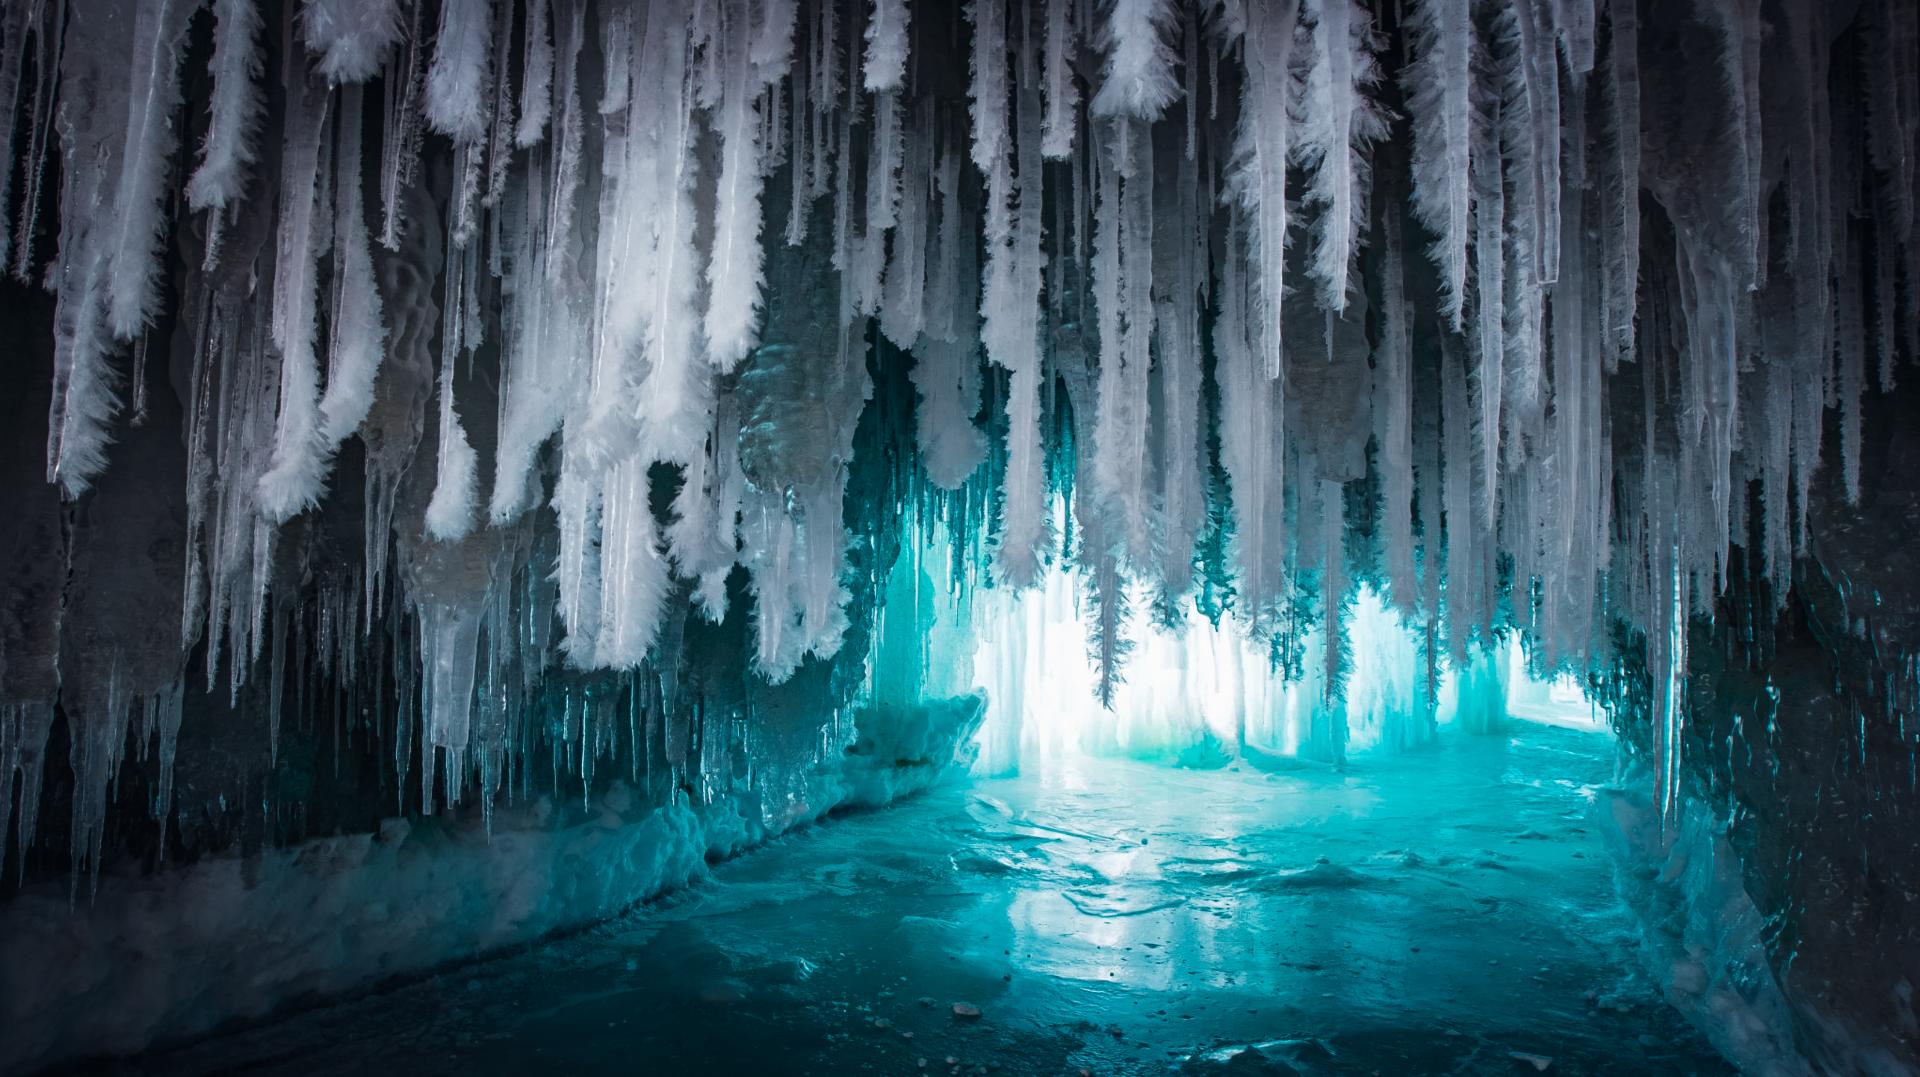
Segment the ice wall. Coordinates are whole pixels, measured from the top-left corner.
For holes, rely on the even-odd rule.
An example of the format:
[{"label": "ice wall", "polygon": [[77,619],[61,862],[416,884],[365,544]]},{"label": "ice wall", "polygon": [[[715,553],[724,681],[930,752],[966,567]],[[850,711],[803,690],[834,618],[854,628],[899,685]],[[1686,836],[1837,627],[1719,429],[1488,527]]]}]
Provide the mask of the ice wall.
[{"label": "ice wall", "polygon": [[[1535,671],[1609,682],[1617,716],[1644,725],[1657,810],[1671,817],[1701,746],[1693,729],[1700,626],[1792,613],[1861,569],[1859,549],[1815,565],[1816,505],[1873,498],[1872,447],[1907,420],[1891,403],[1920,344],[1920,20],[1908,0],[1423,0],[846,2],[830,0],[287,0],[19,0],[0,11],[0,259],[8,271],[0,561],[0,822],[14,866],[86,881],[115,855],[137,865],[372,827],[383,814],[473,811],[639,772],[700,797],[742,774],[763,785],[770,817],[794,808],[795,775],[853,742],[852,707],[914,694],[913,678],[867,668],[880,643],[963,631],[976,601],[1009,604],[1061,565],[1085,581],[1080,638],[1109,702],[1154,624],[1203,618],[1264,659],[1261,686],[1318,685],[1303,742],[1335,759],[1350,741],[1344,621],[1368,587],[1408,626],[1428,684],[1516,632]],[[1917,751],[1913,636],[1871,637],[1867,755],[1891,768]],[[970,611],[915,633],[892,608],[894,561],[937,526],[962,554],[926,583]],[[1824,636],[1821,654],[1842,662],[1863,645]],[[953,668],[922,655],[920,693]]]}]

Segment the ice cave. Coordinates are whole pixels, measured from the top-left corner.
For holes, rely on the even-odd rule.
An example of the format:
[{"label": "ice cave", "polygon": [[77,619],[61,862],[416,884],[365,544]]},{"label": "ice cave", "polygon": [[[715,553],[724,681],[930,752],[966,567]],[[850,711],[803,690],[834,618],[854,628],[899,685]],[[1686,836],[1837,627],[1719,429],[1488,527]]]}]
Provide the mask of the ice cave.
[{"label": "ice cave", "polygon": [[1400,1075],[1623,1074],[1898,1077],[1920,1065],[1920,0],[0,0],[0,1074]]}]

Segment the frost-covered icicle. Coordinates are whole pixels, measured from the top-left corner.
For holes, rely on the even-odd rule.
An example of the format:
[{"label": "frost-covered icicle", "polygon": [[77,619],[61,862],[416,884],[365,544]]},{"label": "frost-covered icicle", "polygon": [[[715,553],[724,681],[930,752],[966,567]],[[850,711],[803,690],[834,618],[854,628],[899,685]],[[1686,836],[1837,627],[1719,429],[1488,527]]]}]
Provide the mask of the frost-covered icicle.
[{"label": "frost-covered icicle", "polygon": [[546,204],[547,257],[544,276],[550,281],[561,280],[569,270],[568,244],[557,239],[571,234],[575,202],[582,178],[582,163],[588,107],[582,95],[579,57],[586,40],[584,7],[572,4],[565,23],[557,27],[555,106],[551,192]]},{"label": "frost-covered icicle", "polygon": [[492,57],[492,0],[465,0],[442,5],[431,67],[426,75],[425,116],[432,129],[459,142],[476,143],[487,137]]},{"label": "frost-covered icicle", "polygon": [[1162,233],[1172,249],[1157,248],[1169,270],[1168,299],[1158,302],[1154,325],[1158,340],[1160,404],[1156,407],[1160,437],[1159,474],[1164,535],[1159,552],[1159,576],[1166,598],[1182,601],[1192,581],[1194,545],[1206,515],[1201,403],[1203,397],[1200,312],[1207,286],[1206,238],[1208,202],[1199,180],[1198,160],[1182,157],[1183,174],[1175,177],[1175,222]]},{"label": "frost-covered icicle", "polygon": [[1740,254],[1744,285],[1751,289],[1761,287],[1765,277],[1766,213],[1762,150],[1760,76],[1762,24],[1759,0],[1698,0],[1702,13],[1720,34],[1720,74],[1730,126],[1724,133],[1734,157],[1735,190],[1727,193],[1737,202],[1744,225]]},{"label": "frost-covered icicle", "polygon": [[1099,44],[1105,53],[1102,81],[1091,102],[1091,112],[1098,117],[1156,120],[1179,94],[1179,85],[1174,75],[1175,55],[1167,36],[1177,29],[1177,14],[1173,0],[1113,0],[1101,29]]},{"label": "frost-covered icicle", "polygon": [[1285,378],[1272,378],[1249,337],[1254,322],[1252,290],[1242,268],[1250,263],[1244,234],[1246,211],[1230,211],[1227,241],[1219,260],[1220,299],[1213,337],[1218,354],[1221,459],[1231,484],[1234,519],[1234,560],[1239,572],[1240,611],[1248,630],[1258,633],[1271,629],[1272,605],[1283,595],[1286,541],[1284,512]]},{"label": "frost-covered icicle", "polygon": [[1560,201],[1563,137],[1561,118],[1560,67],[1553,32],[1544,22],[1546,14],[1537,4],[1523,3],[1499,8],[1492,25],[1493,68],[1498,85],[1501,150],[1515,189],[1508,214],[1514,239],[1525,241],[1523,276],[1546,286],[1558,280],[1560,257]]},{"label": "frost-covered icicle", "polygon": [[1072,153],[1077,122],[1079,95],[1072,68],[1072,60],[1078,43],[1071,0],[1046,0],[1043,65],[1045,109],[1042,139],[1042,155],[1048,159],[1064,159]]},{"label": "frost-covered icicle", "polygon": [[1272,4],[1259,4],[1248,7],[1244,49],[1246,67],[1241,112],[1236,134],[1232,183],[1237,202],[1251,213],[1252,226],[1246,240],[1256,269],[1250,315],[1255,328],[1250,343],[1262,360],[1267,377],[1278,381],[1282,377],[1284,270],[1288,227],[1287,176],[1289,153],[1289,101],[1292,82],[1291,57],[1297,22],[1296,0],[1281,0]]},{"label": "frost-covered icicle", "polygon": [[1296,159],[1310,174],[1304,202],[1319,209],[1314,218],[1317,241],[1309,272],[1321,285],[1324,306],[1343,313],[1348,303],[1350,266],[1366,225],[1370,173],[1368,146],[1386,134],[1385,119],[1366,93],[1378,80],[1372,29],[1366,9],[1354,0],[1308,0],[1305,6],[1310,45],[1305,90],[1293,119],[1297,133],[1292,147]]},{"label": "frost-covered icicle", "polygon": [[1468,0],[1418,0],[1408,12],[1408,30],[1413,42],[1414,58],[1403,74],[1413,126],[1413,204],[1416,214],[1436,239],[1431,255],[1440,274],[1442,310],[1456,332],[1462,330],[1472,210],[1471,157],[1474,137],[1473,78],[1474,29]]},{"label": "frost-covered icicle", "polygon": [[985,435],[972,420],[979,407],[979,357],[971,342],[927,337],[917,351],[910,375],[921,402],[916,411],[916,439],[928,481],[940,489],[960,489],[984,459],[988,448]]},{"label": "frost-covered icicle", "polygon": [[921,107],[919,119],[908,134],[891,256],[885,272],[879,325],[886,336],[902,349],[911,348],[924,329],[926,321],[926,262],[934,164],[933,115],[930,101]]},{"label": "frost-covered icicle", "polygon": [[[1502,324],[1498,332],[1505,346],[1500,403],[1505,419],[1499,435],[1508,446],[1520,446],[1523,434],[1536,428],[1544,412],[1542,328],[1546,277],[1558,272],[1559,139],[1557,95],[1541,94],[1534,73],[1529,12],[1521,5],[1500,11],[1492,23],[1490,45],[1495,84],[1488,107],[1493,127],[1480,151],[1493,173],[1475,177],[1478,186],[1498,190],[1504,227],[1498,230],[1499,248],[1477,251],[1478,258],[1502,258]],[[1483,305],[1494,301],[1482,289],[1477,301]],[[1494,220],[1482,209],[1483,226]],[[1545,229],[1554,229],[1551,240],[1543,238]]]},{"label": "frost-covered icicle", "polygon": [[425,50],[422,40],[424,4],[413,7],[404,63],[397,63],[383,94],[384,116],[380,190],[383,214],[381,244],[389,250],[399,250],[404,223],[401,207],[408,187],[414,180],[419,161],[423,131],[419,102],[425,92],[426,67]]},{"label": "frost-covered icicle", "polygon": [[861,222],[848,287],[854,298],[854,313],[861,318],[879,312],[887,233],[897,225],[903,185],[901,170],[905,160],[906,145],[902,99],[898,90],[880,94],[874,101],[872,132],[869,142],[865,216]]},{"label": "frost-covered icicle", "polygon": [[[364,82],[379,74],[391,49],[402,39],[403,27],[399,0],[306,0],[300,15],[303,40],[309,50],[318,56],[317,70],[330,84]],[[485,6],[482,1],[471,6]]]},{"label": "frost-covered icicle", "polygon": [[1838,365],[1836,390],[1839,400],[1843,488],[1848,505],[1858,505],[1861,494],[1861,456],[1863,440],[1863,398],[1866,388],[1865,364],[1867,344],[1861,283],[1858,268],[1861,262],[1856,242],[1847,242],[1842,263],[1843,268],[1836,281],[1837,301],[1835,335]]},{"label": "frost-covered icicle", "polygon": [[1727,264],[1715,252],[1694,250],[1684,239],[1679,245],[1681,297],[1680,308],[1685,328],[1686,368],[1681,387],[1682,438],[1694,453],[1710,502],[1710,514],[1700,517],[1702,533],[1714,539],[1699,554],[1719,562],[1729,536],[1733,446],[1738,417],[1737,383],[1740,349],[1737,308],[1738,268]]},{"label": "frost-covered icicle", "polygon": [[1383,248],[1380,292],[1382,305],[1379,342],[1375,365],[1382,411],[1379,454],[1384,542],[1387,559],[1389,597],[1403,616],[1410,618],[1418,606],[1418,586],[1415,578],[1412,522],[1413,480],[1411,343],[1408,306],[1405,294],[1400,212],[1397,204],[1389,203],[1383,214]]},{"label": "frost-covered icicle", "polygon": [[[1041,105],[1027,57],[1021,63],[1017,100],[1019,167],[1017,191],[1010,170],[1008,147],[1003,144],[990,159],[986,229],[988,259],[983,278],[981,338],[989,358],[1012,374],[1006,406],[1009,424],[1000,526],[995,541],[995,570],[1002,581],[1018,589],[1037,579],[1040,554],[1047,528],[1046,497],[1040,427],[1040,327],[1044,258],[1041,248],[1042,182],[1040,148]],[[976,162],[981,137],[976,120]]]},{"label": "frost-covered icicle", "polygon": [[1638,0],[1609,0],[1608,8],[1611,34],[1608,99],[1613,121],[1607,137],[1612,148],[1613,204],[1608,223],[1609,242],[1607,331],[1614,337],[1615,356],[1623,358],[1634,354],[1640,254],[1640,82],[1638,60]]},{"label": "frost-covered icicle", "polygon": [[145,329],[156,313],[169,177],[179,132],[175,117],[180,105],[180,60],[188,23],[197,4],[188,0],[150,0],[135,7],[125,119],[125,144],[119,159],[121,173],[110,215],[113,236],[109,259],[108,320],[115,337],[130,341]]},{"label": "frost-covered icicle", "polygon": [[601,98],[597,107],[602,115],[611,115],[625,111],[629,106],[633,63],[633,19],[645,15],[634,7],[618,6],[608,10],[600,20],[603,83]]},{"label": "frost-covered icicle", "polygon": [[185,189],[189,206],[196,211],[225,208],[242,193],[248,166],[254,162],[257,150],[256,139],[264,102],[256,81],[262,77],[263,67],[259,38],[262,23],[254,0],[216,0],[214,50],[210,67],[214,84],[207,135],[201,147],[201,162]]},{"label": "frost-covered icicle", "polygon": [[1877,357],[1876,384],[1882,394],[1894,393],[1897,384],[1896,367],[1900,345],[1897,329],[1899,294],[1894,259],[1894,244],[1881,238],[1875,242],[1874,285],[1873,291],[1875,316],[1873,343]]},{"label": "frost-covered icicle", "polygon": [[552,501],[558,535],[555,575],[557,590],[556,608],[567,631],[561,645],[571,666],[588,669],[594,665],[594,647],[598,637],[601,602],[600,538],[601,494],[598,483],[577,467],[574,454],[564,454]]},{"label": "frost-covered icicle", "polygon": [[1505,337],[1506,291],[1503,240],[1505,217],[1504,194],[1498,144],[1490,139],[1481,139],[1474,146],[1475,216],[1475,293],[1473,335],[1473,381],[1479,407],[1474,429],[1476,447],[1480,454],[1478,477],[1485,526],[1491,530],[1497,525],[1503,382],[1507,351]]},{"label": "frost-covered icicle", "polygon": [[[18,112],[24,72],[30,51],[27,43],[31,34],[36,41],[43,36],[29,18],[39,14],[34,5],[16,2],[0,10],[0,114],[8,118],[0,127],[0,173],[0,268],[9,263],[12,237],[13,176],[16,166],[17,130],[14,118]],[[4,839],[5,829],[4,808],[0,808],[0,840]],[[0,712],[0,725],[10,720],[5,712]],[[0,786],[6,785],[11,778],[0,776]],[[0,775],[6,774],[4,760],[0,760]]]},{"label": "frost-covered icicle", "polygon": [[289,89],[286,144],[282,157],[280,217],[272,302],[272,339],[281,356],[279,408],[271,466],[258,482],[259,511],[270,521],[281,522],[313,506],[320,498],[330,457],[321,429],[319,369],[317,359],[317,263],[322,247],[318,224],[322,139],[328,111],[326,92],[298,73]]},{"label": "frost-covered icicle", "polygon": [[1869,7],[1873,19],[1866,44],[1867,74],[1868,147],[1874,168],[1881,172],[1883,195],[1891,212],[1888,224],[1894,240],[1912,245],[1920,236],[1915,236],[1916,197],[1920,197],[1920,9],[1905,0],[1875,0]]},{"label": "frost-covered icicle", "polygon": [[554,75],[554,49],[549,24],[549,0],[526,0],[525,41],[519,116],[514,133],[515,146],[525,149],[538,144],[543,137],[552,112],[552,87]]},{"label": "frost-covered icicle", "polygon": [[528,504],[528,483],[539,447],[560,425],[568,406],[575,406],[573,358],[587,353],[585,324],[575,316],[572,304],[557,301],[543,273],[539,272],[531,223],[539,219],[542,191],[536,183],[524,187],[525,213],[511,216],[506,245],[511,272],[502,280],[507,313],[503,320],[499,429],[489,516],[496,526],[515,518]]},{"label": "frost-covered icicle", "polygon": [[1148,570],[1151,558],[1147,437],[1149,427],[1151,344],[1153,333],[1153,145],[1146,125],[1116,119],[1100,152],[1126,156],[1102,169],[1098,265],[1114,282],[1096,286],[1100,299],[1115,304],[1113,313],[1101,312],[1100,376],[1093,480],[1117,513],[1130,564],[1138,571]]},{"label": "frost-covered icicle", "polygon": [[722,55],[724,89],[717,124],[722,142],[712,249],[706,272],[710,295],[704,325],[709,359],[720,373],[729,372],[752,348],[756,340],[763,278],[763,258],[760,240],[762,186],[759,103],[763,84],[746,44],[750,7],[746,0],[731,0],[724,6],[727,30],[716,43]]},{"label": "frost-covered icicle", "polygon": [[[70,70],[76,64],[58,62],[62,47],[57,26],[50,30],[46,24],[46,8],[39,8],[40,19],[29,22],[36,51],[33,56],[37,70],[29,112],[29,141],[25,158],[21,210],[8,236],[0,240],[0,248],[11,253],[11,273],[18,282],[30,283],[42,197],[48,171],[46,163],[56,125],[54,119],[55,99],[70,102],[71,98],[56,93],[64,84],[63,66]],[[13,172],[11,120],[8,124],[8,178]],[[9,218],[10,205],[0,209],[0,222]],[[18,11],[27,5],[10,5],[9,10]]]},{"label": "frost-covered icicle", "polygon": [[[652,217],[635,223],[654,234],[643,307],[647,321],[643,335],[647,374],[638,394],[638,418],[645,451],[658,461],[683,462],[698,450],[706,435],[712,386],[708,365],[699,361],[696,295],[702,268],[694,239],[696,211],[693,196],[697,165],[685,74],[688,46],[686,24],[670,4],[655,4],[650,10],[644,48],[637,62],[635,110],[646,115],[635,172],[651,167]],[[757,173],[751,153],[741,167]]]},{"label": "frost-covered icicle", "polygon": [[364,213],[361,170],[362,92],[359,84],[350,84],[340,91],[340,122],[335,154],[335,296],[329,323],[331,331],[329,372],[325,392],[319,404],[322,438],[332,447],[357,430],[372,405],[375,381],[386,338],[379,293],[374,281],[372,259]]},{"label": "frost-covered icicle", "polygon": [[971,157],[976,168],[991,179],[996,163],[1005,151],[1008,134],[1008,80],[1005,0],[971,0],[969,15],[974,24],[968,92],[973,135]]},{"label": "frost-covered icicle", "polygon": [[[1473,513],[1472,496],[1474,471],[1471,429],[1478,421],[1471,408],[1466,363],[1459,336],[1443,335],[1442,395],[1443,451],[1441,460],[1445,532],[1445,605],[1449,654],[1456,670],[1461,669],[1481,616],[1476,601],[1479,591],[1479,538],[1485,530]],[[1427,541],[1431,549],[1435,533],[1429,529]]]},{"label": "frost-covered icicle", "polygon": [[864,67],[864,85],[869,92],[882,93],[900,88],[905,74],[908,49],[909,12],[907,0],[872,0],[872,14],[864,33],[867,49]]},{"label": "frost-covered icicle", "polygon": [[658,633],[669,583],[667,561],[658,546],[657,531],[649,501],[648,462],[637,456],[615,464],[606,479],[601,536],[602,608],[595,654],[596,665],[607,668],[634,668],[645,658]]},{"label": "frost-covered icicle", "polygon": [[[62,106],[53,118],[62,152],[58,253],[46,276],[56,291],[53,333],[52,399],[48,417],[47,481],[58,484],[67,499],[78,498],[105,466],[110,425],[120,406],[110,361],[112,338],[107,323],[107,263],[111,223],[105,210],[113,198],[114,162],[124,143],[124,131],[117,117],[125,115],[124,85],[106,74],[107,57],[125,50],[128,21],[83,8],[67,33],[58,84]],[[31,209],[23,218],[18,254],[25,264]]]},{"label": "frost-covered icicle", "polygon": [[[1130,563],[1143,572],[1151,567],[1154,524],[1148,501],[1148,453],[1145,440],[1150,426],[1150,375],[1154,329],[1154,142],[1149,125],[1116,120],[1116,125],[1130,125],[1131,133],[1117,128],[1113,149],[1128,156],[1116,165],[1121,183],[1117,208],[1119,277],[1119,348],[1100,354],[1100,455],[1093,474],[1115,501]],[[1120,369],[1111,385],[1105,372],[1116,364]],[[1117,400],[1110,405],[1110,385]]]},{"label": "frost-covered icicle", "polygon": [[[733,517],[738,504],[729,504],[729,497],[737,498],[737,493],[727,488],[738,472],[727,457],[729,437],[737,444],[737,424],[731,417],[731,399],[723,398],[715,428],[703,450],[684,466],[682,484],[674,499],[672,517],[664,535],[678,576],[700,584],[698,598],[708,616],[718,622],[717,611],[723,618],[725,605],[724,572],[735,561],[737,536]],[[707,592],[706,586],[718,573],[723,581],[717,592]]]}]

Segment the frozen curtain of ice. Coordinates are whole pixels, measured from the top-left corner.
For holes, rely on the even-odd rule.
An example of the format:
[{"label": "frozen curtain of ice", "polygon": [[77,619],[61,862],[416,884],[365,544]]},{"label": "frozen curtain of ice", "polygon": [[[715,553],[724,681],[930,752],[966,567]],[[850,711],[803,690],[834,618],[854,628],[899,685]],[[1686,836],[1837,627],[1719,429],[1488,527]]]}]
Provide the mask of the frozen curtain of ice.
[{"label": "frozen curtain of ice", "polygon": [[[0,823],[31,844],[56,705],[67,726],[74,872],[97,866],[113,783],[131,746],[159,753],[152,813],[168,817],[184,697],[197,693],[280,712],[309,679],[335,685],[336,724],[381,744],[408,810],[494,797],[525,782],[532,744],[577,777],[622,736],[660,738],[699,781],[760,718],[751,699],[700,718],[683,651],[708,623],[745,625],[733,675],[773,687],[824,668],[812,738],[842,745],[859,675],[829,661],[869,635],[892,551],[938,525],[964,553],[937,584],[951,596],[1028,587],[1063,560],[1086,582],[1085,631],[1103,694],[1124,675],[1135,625],[1203,615],[1257,640],[1284,679],[1311,640],[1330,704],[1343,682],[1342,617],[1367,583],[1412,627],[1429,680],[1518,630],[1541,670],[1645,671],[1656,804],[1671,813],[1680,783],[1690,620],[1711,614],[1739,560],[1761,604],[1787,602],[1817,486],[1860,497],[1864,415],[1920,349],[1920,16],[1908,0],[1110,0],[649,0],[14,0],[0,13],[0,233],[18,354],[47,421],[19,406],[8,444],[7,608],[0,624],[0,788]],[[1911,705],[1914,662],[1897,657],[1887,707]],[[861,433],[870,398],[902,432]],[[1338,758],[1345,733],[1335,722],[1308,748]]]}]

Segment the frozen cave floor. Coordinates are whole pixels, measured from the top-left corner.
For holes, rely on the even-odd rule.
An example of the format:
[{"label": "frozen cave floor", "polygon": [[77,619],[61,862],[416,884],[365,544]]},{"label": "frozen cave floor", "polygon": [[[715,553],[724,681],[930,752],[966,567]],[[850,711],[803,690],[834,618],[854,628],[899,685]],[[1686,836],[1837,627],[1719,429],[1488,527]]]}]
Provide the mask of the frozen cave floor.
[{"label": "frozen cave floor", "polygon": [[1611,865],[1591,822],[1595,792],[1612,776],[1612,743],[1599,734],[1524,725],[1498,737],[1453,737],[1432,751],[1362,760],[1346,771],[1183,770],[1137,762],[1077,760],[1039,776],[946,785],[885,811],[829,820],[722,866],[696,887],[579,934],[363,998],[121,1064],[145,1072],[667,1073],[1206,1074],[1733,1073],[1640,971],[1636,926],[1616,896]]}]

